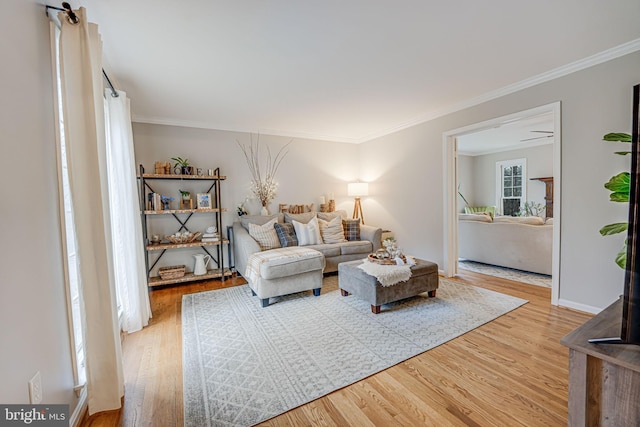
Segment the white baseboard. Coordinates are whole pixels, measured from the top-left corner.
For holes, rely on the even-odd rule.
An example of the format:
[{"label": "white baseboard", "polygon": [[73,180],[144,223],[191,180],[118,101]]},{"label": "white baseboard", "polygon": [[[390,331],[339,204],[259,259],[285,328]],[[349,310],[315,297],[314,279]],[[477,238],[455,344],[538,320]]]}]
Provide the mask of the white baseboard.
[{"label": "white baseboard", "polygon": [[584,312],[593,314],[597,314],[604,309],[587,305],[563,299],[558,299],[558,306],[564,307]]},{"label": "white baseboard", "polygon": [[79,397],[79,401],[70,417],[69,423],[70,427],[78,427],[87,409],[87,396],[86,387],[83,388]]}]

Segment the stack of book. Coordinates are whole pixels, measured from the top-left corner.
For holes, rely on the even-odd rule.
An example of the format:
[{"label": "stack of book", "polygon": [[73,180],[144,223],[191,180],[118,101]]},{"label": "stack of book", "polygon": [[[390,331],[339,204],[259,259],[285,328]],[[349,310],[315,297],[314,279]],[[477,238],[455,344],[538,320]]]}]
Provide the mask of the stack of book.
[{"label": "stack of book", "polygon": [[163,210],[162,197],[159,193],[151,192],[153,193],[148,193],[147,208],[149,210],[157,211],[158,210]]},{"label": "stack of book", "polygon": [[217,233],[203,233],[201,241],[204,242],[218,242],[219,240],[219,234]]}]

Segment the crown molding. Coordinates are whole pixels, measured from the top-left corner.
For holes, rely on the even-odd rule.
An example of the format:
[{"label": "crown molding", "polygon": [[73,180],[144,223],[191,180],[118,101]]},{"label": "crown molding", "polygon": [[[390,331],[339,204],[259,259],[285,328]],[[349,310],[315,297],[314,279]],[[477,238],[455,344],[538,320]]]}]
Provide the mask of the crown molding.
[{"label": "crown molding", "polygon": [[231,127],[208,122],[204,122],[181,120],[172,120],[152,117],[148,117],[132,114],[132,122],[149,124],[153,124],[182,127],[186,127],[202,129],[243,133],[259,133],[263,135],[268,135],[292,138],[318,140],[334,142],[338,142],[356,144],[361,141],[357,138],[350,138],[331,135],[325,135],[309,133],[260,128],[261,129],[254,129],[239,127]]}]

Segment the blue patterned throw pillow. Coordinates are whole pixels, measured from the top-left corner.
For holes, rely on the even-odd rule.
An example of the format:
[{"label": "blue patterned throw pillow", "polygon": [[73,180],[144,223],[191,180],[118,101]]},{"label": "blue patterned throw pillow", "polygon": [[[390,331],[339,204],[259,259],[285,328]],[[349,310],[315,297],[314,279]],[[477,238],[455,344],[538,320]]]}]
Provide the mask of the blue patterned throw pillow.
[{"label": "blue patterned throw pillow", "polygon": [[298,246],[298,240],[296,236],[295,231],[293,224],[289,223],[276,223],[274,226],[279,240],[282,247]]}]

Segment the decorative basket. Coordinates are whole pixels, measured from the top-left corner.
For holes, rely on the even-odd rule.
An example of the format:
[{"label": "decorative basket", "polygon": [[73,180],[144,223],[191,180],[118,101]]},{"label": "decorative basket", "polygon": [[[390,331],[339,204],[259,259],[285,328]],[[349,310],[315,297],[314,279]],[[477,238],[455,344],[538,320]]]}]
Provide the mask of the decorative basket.
[{"label": "decorative basket", "polygon": [[[396,263],[395,259],[388,258],[380,259],[376,258],[375,254],[369,254],[367,260],[373,263],[374,263],[382,265],[396,265]],[[401,259],[406,263],[406,257],[403,255],[401,255]]]},{"label": "decorative basket", "polygon": [[201,236],[202,232],[197,232],[189,236],[182,236],[178,238],[177,238],[173,236],[165,235],[164,237],[172,243],[175,244],[183,244],[190,243],[194,242],[197,238]]},{"label": "decorative basket", "polygon": [[180,265],[176,266],[161,267],[159,270],[159,275],[163,280],[168,279],[175,279],[183,277],[185,274],[186,269],[185,265]]}]

